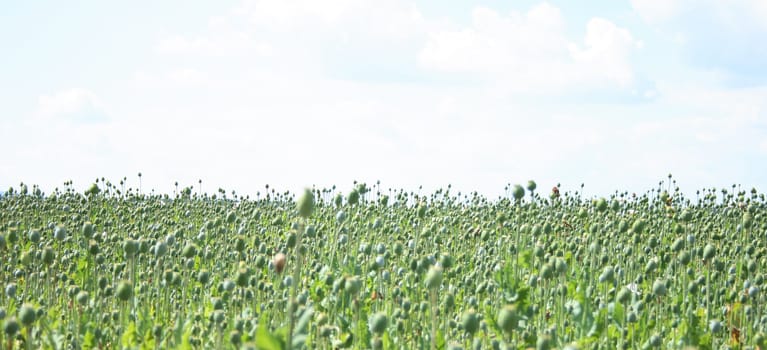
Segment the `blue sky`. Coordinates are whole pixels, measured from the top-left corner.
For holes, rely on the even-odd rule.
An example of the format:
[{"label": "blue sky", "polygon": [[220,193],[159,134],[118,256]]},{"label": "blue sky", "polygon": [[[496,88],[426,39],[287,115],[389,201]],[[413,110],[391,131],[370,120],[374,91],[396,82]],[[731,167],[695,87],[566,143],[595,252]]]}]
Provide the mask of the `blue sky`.
[{"label": "blue sky", "polygon": [[143,172],[143,187],[171,193],[175,180],[183,187],[203,180],[203,190],[226,189],[254,195],[267,185],[293,191],[312,185],[350,189],[354,180],[396,188],[432,190],[450,184],[456,189],[498,196],[506,185],[534,179],[545,190],[558,183],[573,191],[584,182],[586,195],[601,196],[620,190],[639,192],[653,188],[671,172],[684,191],[737,185],[767,189],[767,47],[759,39],[767,36],[767,3],[761,0],[703,1],[682,0],[570,1],[462,1],[255,0],[251,1],[137,1],[125,4],[97,1],[7,3],[0,12],[0,149],[4,150],[0,170],[0,189],[24,183],[40,185],[47,192],[71,179],[79,189],[101,177],[138,186],[137,172]]}]

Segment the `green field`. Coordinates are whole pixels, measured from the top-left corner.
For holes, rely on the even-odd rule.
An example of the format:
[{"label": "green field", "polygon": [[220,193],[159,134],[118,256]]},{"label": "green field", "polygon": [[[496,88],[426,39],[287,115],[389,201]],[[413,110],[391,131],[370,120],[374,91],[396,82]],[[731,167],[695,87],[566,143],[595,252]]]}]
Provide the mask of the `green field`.
[{"label": "green field", "polygon": [[269,190],[255,198],[244,198],[220,189],[215,195],[184,188],[171,195],[156,195],[112,185],[102,179],[84,192],[76,192],[70,184],[47,195],[25,185],[6,191],[0,199],[0,323],[0,344],[6,349],[167,349],[258,349],[379,349],[536,349],[754,348],[763,347],[767,321],[764,290],[767,244],[764,194],[739,188],[705,189],[686,199],[670,180],[644,193],[616,192],[608,198],[590,198],[577,191],[535,188],[535,183],[509,187],[503,198],[486,198],[476,194],[453,193],[449,186],[428,195],[356,184],[342,191],[318,188],[297,194]]}]

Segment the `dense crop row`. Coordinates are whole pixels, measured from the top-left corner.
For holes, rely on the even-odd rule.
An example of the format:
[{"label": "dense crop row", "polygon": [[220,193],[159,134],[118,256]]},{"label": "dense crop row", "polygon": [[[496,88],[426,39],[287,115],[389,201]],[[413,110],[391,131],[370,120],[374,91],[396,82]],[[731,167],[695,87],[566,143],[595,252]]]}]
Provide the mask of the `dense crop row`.
[{"label": "dense crop row", "polygon": [[227,197],[225,191],[203,196],[186,187],[175,196],[142,194],[114,186],[101,180],[83,194],[69,187],[46,195],[22,185],[0,197],[0,302],[0,345],[9,348],[195,348],[329,349],[334,348],[480,349],[507,348],[677,348],[762,347],[767,324],[764,269],[767,262],[765,199],[755,191],[704,190],[691,200],[668,184],[639,195],[620,193],[596,201],[555,188],[541,197],[533,184],[508,188],[508,198],[489,200],[475,194],[454,194],[449,187],[429,195],[368,188],[360,183],[343,196],[332,190],[312,190],[300,195],[270,191],[256,199]]}]

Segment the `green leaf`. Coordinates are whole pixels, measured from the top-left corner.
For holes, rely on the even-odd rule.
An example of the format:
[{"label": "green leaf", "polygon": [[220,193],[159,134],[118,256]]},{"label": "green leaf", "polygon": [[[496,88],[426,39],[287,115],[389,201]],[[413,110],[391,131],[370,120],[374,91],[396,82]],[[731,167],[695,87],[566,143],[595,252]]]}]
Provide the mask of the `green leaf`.
[{"label": "green leaf", "polygon": [[312,307],[307,307],[303,312],[296,325],[295,332],[298,334],[307,332],[307,328],[313,314],[313,310]]},{"label": "green leaf", "polygon": [[262,322],[258,325],[255,340],[255,344],[258,349],[265,350],[282,350],[283,346],[282,342],[269,331],[266,322],[265,318],[262,318]]},{"label": "green leaf", "polygon": [[525,269],[530,269],[532,260],[533,253],[532,251],[528,249],[521,252],[518,259],[518,264]]},{"label": "green leaf", "polygon": [[292,348],[295,349],[303,348],[308,338],[306,334],[295,334],[297,335],[293,335],[293,338],[291,344],[292,344]]},{"label": "green leaf", "polygon": [[121,344],[123,348],[130,348],[138,345],[138,341],[139,335],[137,332],[136,327],[134,322],[130,322],[127,327],[122,336],[121,340]]},{"label": "green leaf", "polygon": [[353,343],[353,338],[354,338],[352,334],[348,332],[344,332],[338,335],[338,339],[334,342],[335,347],[340,348],[346,348],[350,347]]},{"label": "green leaf", "polygon": [[618,302],[615,302],[614,304],[612,316],[614,321],[620,324],[623,324],[625,319],[625,312],[624,308],[622,304]]},{"label": "green leaf", "polygon": [[439,349],[445,349],[446,347],[446,341],[443,332],[440,330],[438,330],[436,336],[436,348]]},{"label": "green leaf", "polygon": [[[503,331],[502,330],[493,316],[489,316],[491,317],[485,317],[485,320],[490,327],[490,328],[495,334],[495,335],[501,339],[503,339],[504,335]],[[485,306],[485,314],[488,315],[494,315],[494,314],[491,307],[487,306],[486,308]]]},{"label": "green leaf", "polygon": [[84,336],[82,347],[82,349],[87,350],[88,350],[92,349],[96,347],[96,343],[95,336],[89,329]]},{"label": "green leaf", "polygon": [[151,330],[147,330],[145,334],[144,339],[141,345],[141,349],[144,350],[153,350],[155,347],[155,342],[156,342],[152,333]]}]

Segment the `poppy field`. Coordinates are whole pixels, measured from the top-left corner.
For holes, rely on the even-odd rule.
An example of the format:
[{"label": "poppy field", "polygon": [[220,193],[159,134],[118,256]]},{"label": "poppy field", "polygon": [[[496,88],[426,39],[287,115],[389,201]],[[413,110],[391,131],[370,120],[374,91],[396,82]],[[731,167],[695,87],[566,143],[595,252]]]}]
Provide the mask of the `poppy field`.
[{"label": "poppy field", "polygon": [[539,188],[534,181],[507,187],[503,196],[489,199],[476,193],[457,193],[449,186],[427,194],[358,183],[343,189],[312,188],[296,194],[268,188],[253,198],[222,190],[210,195],[189,186],[166,194],[147,193],[99,179],[85,191],[76,191],[70,182],[48,194],[24,184],[7,190],[0,198],[0,349],[608,349],[766,349],[767,315],[765,272],[767,261],[765,194],[738,186],[702,190],[687,198],[670,177],[645,193],[616,192],[605,198],[587,197],[581,189]]}]

